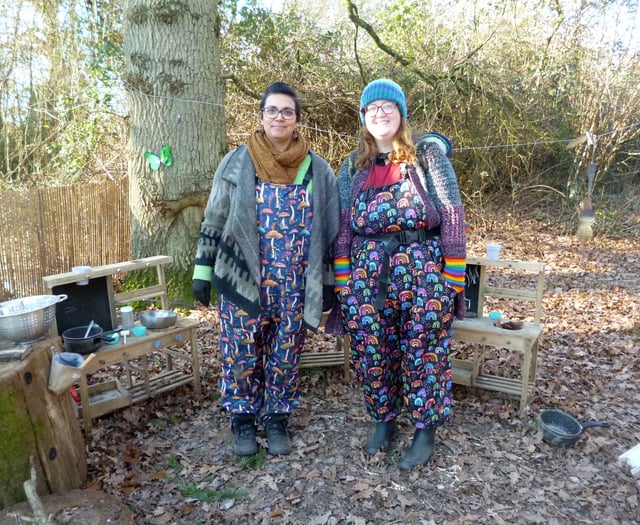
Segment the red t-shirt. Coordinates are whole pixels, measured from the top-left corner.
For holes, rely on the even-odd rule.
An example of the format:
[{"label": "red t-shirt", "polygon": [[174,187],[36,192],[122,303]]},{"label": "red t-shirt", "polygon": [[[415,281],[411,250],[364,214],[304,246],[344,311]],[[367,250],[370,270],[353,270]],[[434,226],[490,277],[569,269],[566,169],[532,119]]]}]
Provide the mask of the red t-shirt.
[{"label": "red t-shirt", "polygon": [[390,162],[384,166],[381,166],[377,164],[374,165],[366,180],[365,187],[381,187],[390,185],[399,182],[402,178],[400,164]]}]

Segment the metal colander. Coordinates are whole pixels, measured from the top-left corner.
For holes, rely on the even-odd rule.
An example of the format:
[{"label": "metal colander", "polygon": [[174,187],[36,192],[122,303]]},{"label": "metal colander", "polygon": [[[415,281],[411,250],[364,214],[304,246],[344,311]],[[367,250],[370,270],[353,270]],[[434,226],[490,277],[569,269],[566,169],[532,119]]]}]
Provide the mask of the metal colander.
[{"label": "metal colander", "polygon": [[28,342],[39,338],[45,334],[55,319],[55,305],[69,297],[65,294],[58,295],[39,295],[16,299],[0,303],[0,339],[7,339],[14,342]]}]

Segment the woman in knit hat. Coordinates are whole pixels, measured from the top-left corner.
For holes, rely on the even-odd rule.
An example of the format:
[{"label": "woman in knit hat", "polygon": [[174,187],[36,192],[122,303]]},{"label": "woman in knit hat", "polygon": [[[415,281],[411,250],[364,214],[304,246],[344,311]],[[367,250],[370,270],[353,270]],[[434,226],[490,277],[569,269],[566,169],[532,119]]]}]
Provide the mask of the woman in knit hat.
[{"label": "woman in knit hat", "polygon": [[300,118],[300,102],[294,89],[282,82],[276,82],[265,90],[259,107],[260,129],[250,136],[248,143],[228,153],[217,168],[201,228],[196,255],[193,288],[195,298],[209,306],[212,281],[217,291],[221,332],[221,404],[231,415],[235,455],[242,456],[257,454],[256,424],[264,424],[270,454],[289,454],[293,448],[287,428],[288,415],[300,403],[298,364],[307,328],[317,329],[322,318],[323,285],[333,286],[333,271],[324,272],[328,254],[338,230],[338,201],[335,175],[325,160],[310,150],[307,142],[297,129]]},{"label": "woman in knit hat", "polygon": [[360,119],[364,126],[357,151],[353,152],[342,165],[338,177],[340,204],[340,231],[334,247],[336,289],[340,304],[340,317],[333,310],[326,331],[349,334],[354,368],[363,387],[365,407],[377,425],[365,446],[365,453],[374,454],[389,448],[399,415],[405,411],[415,431],[411,446],[400,460],[399,467],[405,471],[427,463],[433,454],[436,429],[450,419],[451,399],[450,337],[453,317],[464,318],[464,281],[466,254],[464,213],[456,177],[448,157],[452,146],[443,135],[428,133],[413,141],[407,122],[407,106],[403,90],[392,80],[379,79],[366,86],[360,99]]}]

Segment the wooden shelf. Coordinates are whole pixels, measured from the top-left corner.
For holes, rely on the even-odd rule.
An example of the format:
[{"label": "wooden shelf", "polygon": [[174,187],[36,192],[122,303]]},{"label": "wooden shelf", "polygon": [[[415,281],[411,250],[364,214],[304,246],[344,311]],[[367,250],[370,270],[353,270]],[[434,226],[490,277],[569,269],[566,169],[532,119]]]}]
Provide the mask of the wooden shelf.
[{"label": "wooden shelf", "polygon": [[[488,390],[510,394],[516,396],[520,396],[522,392],[522,379],[512,379],[503,377],[484,374],[480,374],[473,381],[472,386]],[[529,394],[533,393],[535,389],[535,385],[532,383],[528,383],[528,388]]]},{"label": "wooden shelf", "polygon": [[178,370],[171,370],[162,373],[151,379],[148,386],[143,383],[137,383],[127,390],[132,399],[132,403],[147,399],[155,395],[169,391],[176,388],[193,382],[193,377]]},{"label": "wooden shelf", "polygon": [[77,407],[77,411],[78,417],[82,418],[87,414],[83,412],[83,405],[87,405],[88,401],[89,410],[88,414],[92,417],[98,417],[116,410],[130,405],[132,401],[130,394],[124,387],[118,379],[102,383],[88,386],[88,400],[84,400]]},{"label": "wooden shelf", "polygon": [[55,286],[66,284],[76,283],[83,280],[100,277],[111,276],[136,270],[154,268],[172,263],[172,256],[154,256],[145,258],[101,266],[92,267],[89,273],[80,274],[69,272],[44,277],[43,281],[45,285],[45,289],[50,290]]}]

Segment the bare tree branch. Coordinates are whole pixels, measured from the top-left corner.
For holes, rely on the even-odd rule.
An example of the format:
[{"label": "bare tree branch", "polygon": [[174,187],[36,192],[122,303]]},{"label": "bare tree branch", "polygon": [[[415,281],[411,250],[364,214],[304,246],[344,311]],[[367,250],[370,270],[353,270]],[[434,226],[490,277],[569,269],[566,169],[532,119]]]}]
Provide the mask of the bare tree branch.
[{"label": "bare tree branch", "polygon": [[[356,23],[355,28],[353,43],[353,48],[354,54],[358,67],[363,84],[367,84],[367,81],[365,73],[361,63],[357,45],[358,33],[359,26]],[[357,9],[355,5],[352,5],[354,11],[357,15]]]},{"label": "bare tree branch", "polygon": [[378,48],[390,56],[400,64],[409,70],[432,87],[436,84],[438,77],[431,74],[427,74],[422,70],[416,67],[414,62],[401,55],[382,41],[371,25],[359,17],[355,4],[350,0],[345,0],[345,4],[349,15],[349,19],[353,22],[356,27],[360,27],[366,31],[372,39]]},{"label": "bare tree branch", "polygon": [[257,100],[261,100],[261,94],[257,93],[249,88],[236,76],[232,74],[227,74],[222,76],[224,80],[230,80],[236,87],[239,91],[248,96]]}]

